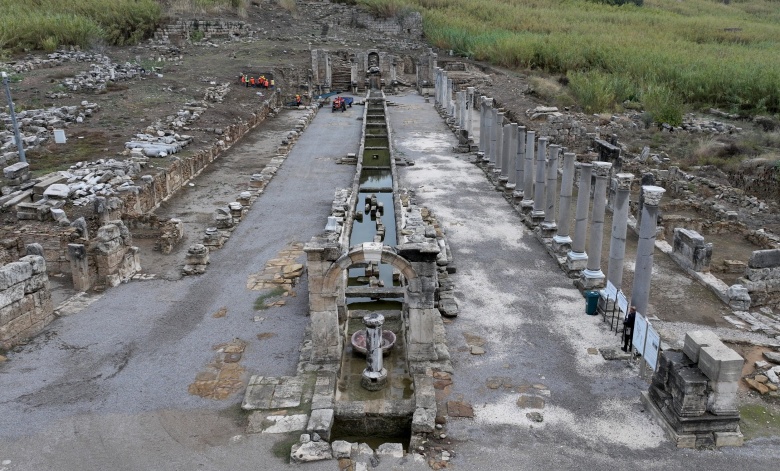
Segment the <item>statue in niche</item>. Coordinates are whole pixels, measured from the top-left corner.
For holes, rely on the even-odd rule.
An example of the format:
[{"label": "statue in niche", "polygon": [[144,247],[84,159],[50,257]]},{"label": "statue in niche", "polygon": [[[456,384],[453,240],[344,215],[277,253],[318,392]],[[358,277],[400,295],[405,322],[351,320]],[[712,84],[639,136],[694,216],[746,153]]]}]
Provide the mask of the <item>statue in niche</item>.
[{"label": "statue in niche", "polygon": [[368,54],[368,65],[367,74],[372,75],[376,74],[380,74],[379,57],[378,53],[373,52]]}]

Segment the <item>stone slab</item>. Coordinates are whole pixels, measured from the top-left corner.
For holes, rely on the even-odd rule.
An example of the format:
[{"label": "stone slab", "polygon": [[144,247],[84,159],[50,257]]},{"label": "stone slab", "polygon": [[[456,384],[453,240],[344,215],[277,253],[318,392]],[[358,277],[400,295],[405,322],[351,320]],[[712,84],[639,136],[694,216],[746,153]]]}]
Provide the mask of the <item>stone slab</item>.
[{"label": "stone slab", "polygon": [[699,360],[699,354],[700,350],[703,346],[707,346],[721,344],[720,338],[714,332],[707,330],[690,331],[686,333],[684,343],[683,352],[692,362],[697,363]]},{"label": "stone slab", "polygon": [[272,422],[272,424],[262,430],[262,433],[273,434],[280,434],[300,431],[304,431],[308,424],[309,417],[305,414],[295,414],[297,415],[283,416],[266,416],[264,421]]},{"label": "stone slab", "polygon": [[765,250],[761,250],[753,251],[748,263],[749,268],[755,269],[762,268],[771,268],[780,267],[780,249],[769,249]]},{"label": "stone slab", "polygon": [[334,409],[320,409],[312,411],[306,428],[307,432],[311,432],[319,434],[324,440],[330,440],[331,432],[334,421]]},{"label": "stone slab", "polygon": [[700,369],[710,380],[720,382],[734,382],[740,380],[744,359],[736,352],[721,343],[715,345],[702,347],[700,351],[698,365]]}]

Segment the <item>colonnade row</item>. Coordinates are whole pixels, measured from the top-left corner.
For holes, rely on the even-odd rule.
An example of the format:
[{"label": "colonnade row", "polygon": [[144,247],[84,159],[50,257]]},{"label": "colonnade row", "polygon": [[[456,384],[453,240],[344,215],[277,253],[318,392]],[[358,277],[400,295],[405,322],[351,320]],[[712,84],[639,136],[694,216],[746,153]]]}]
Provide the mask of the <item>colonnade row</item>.
[{"label": "colonnade row", "polygon": [[[473,86],[458,92],[444,70],[435,68],[435,103],[440,112],[461,132],[470,137],[477,133],[478,147],[478,163],[484,166],[495,184],[519,210],[525,222],[561,261],[569,275],[581,289],[591,290],[604,288],[608,281],[619,291],[622,284],[631,186],[634,176],[630,173],[612,173],[612,162],[594,161],[577,161],[577,156],[556,144],[551,144],[548,137],[536,135],[535,131],[508,120],[502,110],[495,107],[493,98],[480,96],[477,100]],[[665,189],[651,184],[641,187],[639,211],[637,215],[639,238],[630,302],[640,313],[647,314],[659,204]],[[606,276],[602,270],[602,250],[608,187],[612,189],[612,208],[613,214]],[[573,232],[570,218],[576,167],[579,171],[578,187]],[[472,128],[474,104],[478,104],[478,130]]]}]

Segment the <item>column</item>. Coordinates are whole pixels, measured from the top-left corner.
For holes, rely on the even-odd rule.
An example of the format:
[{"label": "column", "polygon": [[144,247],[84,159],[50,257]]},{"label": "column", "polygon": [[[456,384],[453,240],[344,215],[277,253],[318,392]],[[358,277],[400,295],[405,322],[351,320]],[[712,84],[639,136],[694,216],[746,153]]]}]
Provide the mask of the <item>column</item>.
[{"label": "column", "polygon": [[493,123],[492,114],[492,106],[493,100],[489,98],[486,99],[485,122],[485,137],[486,149],[485,153],[483,157],[483,163],[489,164],[491,155],[493,142],[492,141],[492,121]]},{"label": "column", "polygon": [[523,198],[525,155],[525,150],[526,130],[525,126],[519,126],[516,139],[517,141],[517,151],[515,157],[516,178],[515,180],[516,186],[512,196],[515,198],[515,202]]},{"label": "column", "polygon": [[574,272],[584,270],[587,266],[588,255],[585,250],[586,235],[591,185],[592,163],[580,163],[580,176],[577,202],[575,218],[575,232],[571,250],[567,255],[567,270],[571,276]]},{"label": "column", "polygon": [[633,174],[627,173],[620,173],[616,175],[616,190],[613,211],[613,219],[610,246],[607,279],[617,290],[621,290],[626,241],[627,224],[629,208],[630,190]]},{"label": "column", "polygon": [[534,191],[534,201],[533,210],[531,214],[533,226],[535,226],[542,222],[545,214],[544,210],[545,206],[545,183],[546,177],[545,173],[546,166],[545,166],[548,137],[539,137],[537,145],[536,170],[536,177]]},{"label": "column", "polygon": [[642,186],[644,197],[644,204],[642,208],[641,225],[639,229],[639,239],[636,258],[635,269],[631,298],[631,305],[635,306],[638,313],[648,317],[648,309],[651,277],[657,225],[658,207],[665,189],[657,186]]},{"label": "column", "polygon": [[384,316],[378,313],[372,313],[363,317],[363,322],[366,327],[366,367],[362,373],[361,386],[365,389],[373,391],[381,389],[386,385],[387,379],[387,370],[383,367],[382,336],[382,326],[384,322]]},{"label": "column", "polygon": [[564,157],[563,161],[560,197],[557,222],[557,233],[553,238],[552,247],[556,254],[561,256],[566,254],[571,248],[572,239],[569,234],[570,226],[570,215],[574,173],[574,165],[576,157],[575,153],[564,153]]},{"label": "column", "polygon": [[547,161],[547,179],[545,188],[546,192],[545,202],[546,204],[544,221],[540,225],[542,238],[551,238],[554,234],[557,228],[555,220],[556,196],[558,171],[558,157],[560,150],[560,145],[551,145],[549,157]]},{"label": "column", "polygon": [[473,111],[475,96],[475,87],[467,87],[467,92],[466,103],[467,107],[466,116],[466,130],[468,134],[469,138],[473,138]]},{"label": "column", "polygon": [[583,272],[580,280],[584,289],[592,289],[603,288],[605,285],[605,276],[600,267],[603,238],[604,223],[606,207],[606,194],[611,166],[611,162],[593,162],[593,169],[595,174],[596,182],[593,199],[593,209],[590,227],[590,232],[588,252],[589,256],[587,267]]},{"label": "column", "polygon": [[454,115],[453,92],[454,88],[452,79],[447,78],[447,82],[446,95],[445,99],[447,116],[451,118],[455,116]]},{"label": "column", "polygon": [[518,146],[518,123],[509,123],[508,138],[507,165],[507,177],[508,177],[505,189],[513,192],[516,187],[517,182],[516,177],[516,161]]},{"label": "column", "polygon": [[524,213],[529,213],[533,208],[534,203],[533,199],[534,183],[534,157],[535,131],[528,130],[526,134],[526,144],[525,151],[524,172],[523,199],[521,202],[521,208]]},{"label": "column", "polygon": [[466,126],[466,92],[464,91],[457,92],[458,96],[458,126],[461,132],[465,130]]},{"label": "column", "polygon": [[490,139],[490,145],[489,162],[488,166],[490,169],[494,169],[496,165],[497,133],[496,129],[497,127],[496,123],[497,121],[498,110],[494,108],[491,108],[491,112],[488,118],[489,125]]},{"label": "column", "polygon": [[502,142],[501,149],[500,172],[498,180],[500,186],[504,187],[508,181],[508,168],[510,144],[511,124],[510,122],[502,126]]},{"label": "column", "polygon": [[435,107],[440,105],[440,101],[441,93],[441,83],[440,70],[438,67],[434,69],[434,101]]},{"label": "column", "polygon": [[481,94],[480,99],[480,112],[479,135],[479,151],[482,155],[480,156],[481,160],[485,160],[487,144],[489,141],[486,129],[487,113],[488,108],[487,101],[487,97]]}]

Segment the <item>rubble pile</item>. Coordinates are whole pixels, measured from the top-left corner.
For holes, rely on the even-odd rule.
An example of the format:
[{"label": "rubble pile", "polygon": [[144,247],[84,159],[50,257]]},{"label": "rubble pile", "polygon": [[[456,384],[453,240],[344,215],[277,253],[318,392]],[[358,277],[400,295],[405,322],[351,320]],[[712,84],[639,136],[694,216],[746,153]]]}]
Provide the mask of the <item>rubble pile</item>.
[{"label": "rubble pile", "polygon": [[42,56],[28,55],[22,60],[0,64],[0,69],[10,70],[16,73],[21,73],[43,68],[54,68],[70,62],[93,62],[100,61],[107,56],[97,53],[86,52],[75,50],[62,50]]},{"label": "rubble pile", "polygon": [[204,96],[204,100],[210,102],[221,103],[229,91],[230,87],[230,83],[222,83],[224,84],[215,85],[207,88]]},{"label": "rubble pile", "polygon": [[96,91],[106,90],[107,85],[111,82],[116,82],[128,80],[144,75],[151,71],[146,71],[141,65],[128,62],[122,64],[114,63],[106,56],[97,55],[89,70],[80,73],[73,77],[69,77],[62,80],[61,84],[69,91],[81,91],[85,90]]},{"label": "rubble pile", "polygon": [[158,120],[153,124],[147,127],[143,133],[136,134],[133,140],[126,142],[125,146],[131,155],[141,155],[149,157],[164,157],[178,152],[184,147],[192,142],[193,137],[185,134],[179,134],[177,130],[188,130],[188,126],[197,120],[207,108],[207,104],[203,102],[188,102],[174,115],[170,115],[162,120]]},{"label": "rubble pile", "polygon": [[[80,123],[99,109],[99,104],[83,101],[79,106],[65,106],[31,110],[24,110],[16,113],[17,120],[25,150],[37,147],[47,142],[52,137],[54,129],[66,127],[69,123]],[[16,147],[13,128],[10,115],[6,113],[0,113],[0,119],[4,125],[0,133],[0,164],[4,164],[17,158],[18,153]]]}]

